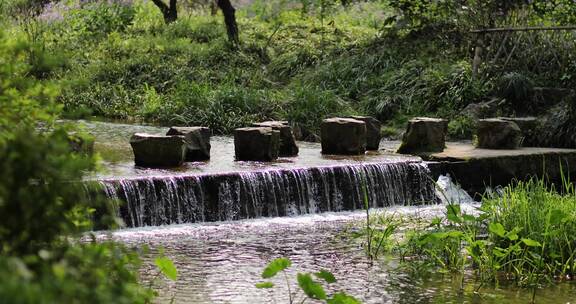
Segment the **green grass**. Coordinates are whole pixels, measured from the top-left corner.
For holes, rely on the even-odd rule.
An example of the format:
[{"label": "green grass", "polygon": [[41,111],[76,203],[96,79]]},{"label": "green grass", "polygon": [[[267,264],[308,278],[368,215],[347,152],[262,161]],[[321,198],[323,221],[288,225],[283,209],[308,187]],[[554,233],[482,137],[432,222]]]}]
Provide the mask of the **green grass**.
[{"label": "green grass", "polygon": [[[472,40],[463,25],[434,19],[415,28],[403,28],[399,25],[384,23],[400,13],[384,1],[357,2],[345,8],[331,4],[321,15],[317,5],[305,12],[293,1],[284,7],[274,1],[256,1],[253,5],[239,9],[237,13],[241,43],[238,49],[228,44],[221,14],[214,16],[200,9],[181,10],[179,20],[166,26],[158,9],[150,2],[136,1],[133,7],[113,10],[96,4],[83,9],[70,9],[62,13],[63,18],[55,21],[7,21],[11,35],[32,41],[59,61],[61,65],[48,69],[38,66],[37,77],[59,81],[64,86],[60,100],[69,118],[96,116],[169,124],[201,124],[213,128],[216,133],[230,133],[232,129],[262,119],[287,119],[316,134],[321,119],[329,116],[363,114],[377,116],[387,127],[398,128],[398,122],[412,116],[437,116],[451,118],[468,104],[485,100],[502,90],[494,87],[506,85],[496,70],[479,81],[472,80],[470,47]],[[560,76],[556,68],[550,70],[535,84],[570,83],[563,70]],[[454,126],[452,134],[456,137],[468,137],[473,126],[462,120]],[[538,75],[510,63],[510,70],[534,78]],[[559,58],[565,67],[575,66],[568,51]],[[540,46],[528,57],[537,59],[539,52],[547,52]]]},{"label": "green grass", "polygon": [[533,288],[559,281],[572,280],[575,274],[576,260],[576,194],[573,184],[568,182],[559,190],[541,180],[532,180],[525,182],[516,182],[504,188],[501,196],[485,197],[477,215],[470,215],[462,212],[459,205],[448,205],[445,217],[438,218],[432,221],[427,229],[418,228],[407,234],[405,243],[398,246],[395,250],[418,261],[434,269],[463,273],[472,270],[480,283],[478,288],[487,283],[513,282],[520,286]]}]

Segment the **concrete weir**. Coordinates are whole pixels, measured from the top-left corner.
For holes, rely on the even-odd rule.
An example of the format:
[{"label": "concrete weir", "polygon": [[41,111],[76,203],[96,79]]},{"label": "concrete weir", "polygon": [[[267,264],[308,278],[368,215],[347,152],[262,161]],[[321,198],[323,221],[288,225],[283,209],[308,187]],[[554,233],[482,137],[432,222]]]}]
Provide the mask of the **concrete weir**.
[{"label": "concrete weir", "polygon": [[472,194],[483,193],[486,187],[503,186],[514,180],[525,180],[535,177],[540,178],[544,177],[553,183],[561,180],[563,173],[565,177],[576,177],[576,150],[571,149],[528,147],[512,150],[477,149],[472,144],[456,143],[448,143],[446,149],[442,152],[430,154],[424,157],[434,177],[441,175],[449,174],[456,181],[467,191]]}]

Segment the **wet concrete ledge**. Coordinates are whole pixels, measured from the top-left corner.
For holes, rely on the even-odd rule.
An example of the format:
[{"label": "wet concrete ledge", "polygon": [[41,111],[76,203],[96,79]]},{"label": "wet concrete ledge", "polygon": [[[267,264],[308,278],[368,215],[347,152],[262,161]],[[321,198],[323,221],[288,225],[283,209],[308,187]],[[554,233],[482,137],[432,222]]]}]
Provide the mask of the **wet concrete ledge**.
[{"label": "wet concrete ledge", "polygon": [[576,176],[576,150],[555,148],[526,147],[515,150],[499,150],[477,149],[471,144],[457,143],[448,143],[446,148],[443,152],[430,154],[422,157],[427,161],[434,178],[447,173],[468,192],[477,196],[485,190],[487,186],[493,187],[506,185],[515,180],[527,180],[534,177],[545,178],[550,182],[557,183],[561,181],[562,174],[566,177],[572,177],[572,181]]}]

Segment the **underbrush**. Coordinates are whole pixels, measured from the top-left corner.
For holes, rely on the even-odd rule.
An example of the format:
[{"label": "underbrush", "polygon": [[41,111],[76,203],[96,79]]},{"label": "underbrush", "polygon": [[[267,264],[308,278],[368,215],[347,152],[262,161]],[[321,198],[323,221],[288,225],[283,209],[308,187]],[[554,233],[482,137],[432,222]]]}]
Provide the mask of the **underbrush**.
[{"label": "underbrush", "polygon": [[[535,289],[553,283],[574,280],[576,263],[576,194],[573,184],[567,182],[560,188],[549,185],[543,181],[534,179],[526,182],[516,182],[502,189],[499,195],[485,196],[480,207],[472,214],[463,213],[459,204],[454,203],[447,205],[445,215],[431,220],[409,220],[388,215],[371,218],[371,225],[375,228],[371,229],[372,244],[380,242],[381,253],[400,256],[405,265],[425,271],[442,271],[461,274],[472,273],[478,283],[477,290],[487,284],[505,284],[513,283],[521,287]],[[400,237],[397,232],[391,237],[391,231],[403,231]],[[365,231],[360,234],[366,238]]]},{"label": "underbrush", "polygon": [[[515,79],[541,86],[558,83],[569,88],[573,83],[574,60],[569,47],[550,56],[547,47],[565,39],[559,35],[549,37],[543,34],[534,38],[544,42],[531,44],[532,38],[527,35],[514,40],[526,51],[526,56],[512,55],[506,63],[490,62],[481,67],[480,77],[472,78],[472,51],[475,40],[467,29],[476,25],[461,12],[454,20],[445,18],[446,12],[403,11],[394,1],[352,1],[349,6],[311,2],[309,7],[303,7],[296,2],[258,1],[237,11],[241,44],[238,48],[228,43],[222,16],[209,14],[200,7],[181,10],[178,21],[165,25],[160,11],[149,1],[123,1],[77,6],[75,1],[62,2],[38,18],[13,21],[8,25],[12,34],[26,37],[40,48],[63,59],[63,65],[37,71],[42,78],[59,81],[63,86],[63,94],[59,97],[68,118],[96,116],[169,124],[201,124],[213,128],[216,133],[230,133],[232,129],[262,119],[288,119],[315,134],[322,118],[355,113],[377,116],[386,126],[394,128],[407,117],[424,115],[452,118],[469,104],[488,100],[493,95],[509,99],[511,115],[518,108],[524,108],[524,92]],[[451,135],[457,138],[470,136],[473,126],[463,118],[452,126]]]}]

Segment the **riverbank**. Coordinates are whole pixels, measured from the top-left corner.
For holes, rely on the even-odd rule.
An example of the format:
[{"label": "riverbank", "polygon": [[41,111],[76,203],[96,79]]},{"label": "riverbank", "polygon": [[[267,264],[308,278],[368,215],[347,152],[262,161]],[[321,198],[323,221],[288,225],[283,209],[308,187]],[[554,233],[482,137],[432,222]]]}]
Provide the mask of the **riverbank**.
[{"label": "riverbank", "polygon": [[[253,122],[272,119],[289,120],[302,131],[302,140],[316,140],[321,119],[331,116],[365,114],[377,117],[384,122],[385,135],[398,138],[408,118],[420,115],[450,118],[450,137],[472,139],[476,115],[501,115],[526,114],[524,109],[541,114],[565,98],[551,90],[543,92],[534,87],[574,87],[572,48],[560,34],[516,36],[517,45],[503,45],[504,52],[534,40],[538,47],[523,48],[524,56],[508,56],[506,68],[502,69],[499,61],[484,67],[482,77],[472,80],[472,50],[475,39],[466,28],[476,26],[467,12],[451,7],[448,13],[439,8],[413,15],[389,3],[355,2],[345,7],[334,5],[324,8],[315,4],[306,11],[295,2],[285,7],[274,1],[243,5],[237,12],[241,44],[237,48],[228,44],[221,16],[201,9],[182,9],[179,20],[166,26],[158,9],[151,2],[134,1],[131,5],[110,8],[106,5],[95,5],[78,8],[61,4],[38,20],[8,25],[13,36],[33,40],[56,65],[45,65],[34,70],[40,78],[60,82],[63,88],[59,100],[64,106],[66,116],[73,118],[97,116],[158,123],[164,125],[199,125],[210,127],[215,134],[230,134],[234,128],[246,126]],[[537,15],[516,22],[563,22],[551,14]],[[563,132],[571,120],[562,118],[551,130],[556,133]],[[555,45],[557,40],[564,41],[562,50],[549,50],[546,45]],[[538,58],[545,58],[553,51],[555,60],[542,64]],[[443,14],[452,14],[456,19],[447,21]],[[38,29],[32,33],[25,31],[29,26]],[[538,66],[536,73],[529,66]]]}]

